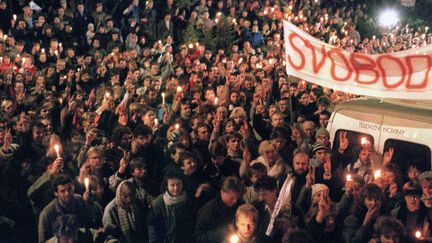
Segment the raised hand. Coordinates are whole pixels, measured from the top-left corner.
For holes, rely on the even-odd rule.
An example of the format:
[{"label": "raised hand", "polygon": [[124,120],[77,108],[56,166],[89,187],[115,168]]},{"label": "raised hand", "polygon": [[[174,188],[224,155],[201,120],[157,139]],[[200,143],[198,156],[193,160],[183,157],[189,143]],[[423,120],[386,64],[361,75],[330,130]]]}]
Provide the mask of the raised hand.
[{"label": "raised hand", "polygon": [[315,173],[316,167],[309,167],[308,170],[308,174],[306,176],[306,188],[311,188],[311,187],[315,182]]},{"label": "raised hand", "polygon": [[10,147],[11,141],[12,141],[11,128],[6,128],[5,131],[4,139],[3,144],[3,149],[4,151],[8,151]]},{"label": "raised hand", "polygon": [[323,190],[325,191],[322,191],[320,199],[318,203],[318,207],[319,209],[318,213],[316,217],[317,222],[322,223],[327,216],[330,210],[331,204],[331,202],[329,196],[329,191],[327,190]]},{"label": "raised hand", "polygon": [[387,164],[392,160],[394,152],[394,148],[390,147],[389,147],[388,151],[385,152],[383,158],[383,165],[386,165]]},{"label": "raised hand", "polygon": [[346,131],[344,132],[340,132],[339,137],[339,152],[342,153],[348,148],[349,142],[349,141],[347,137],[347,133]]}]

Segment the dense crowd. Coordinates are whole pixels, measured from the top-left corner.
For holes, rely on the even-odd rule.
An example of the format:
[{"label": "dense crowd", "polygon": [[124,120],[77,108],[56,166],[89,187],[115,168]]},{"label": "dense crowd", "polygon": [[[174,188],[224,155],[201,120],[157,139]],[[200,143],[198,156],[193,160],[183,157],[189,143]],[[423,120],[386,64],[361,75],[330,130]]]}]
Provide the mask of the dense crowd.
[{"label": "dense crowd", "polygon": [[[376,152],[372,143],[365,138],[359,145],[343,132],[339,132],[332,147],[326,127],[334,105],[358,96],[326,88],[286,75],[282,20],[288,20],[321,40],[349,51],[371,54],[395,52],[430,44],[432,40],[427,27],[416,29],[406,25],[371,33],[374,24],[367,1],[201,0],[197,1],[173,0],[36,1],[0,1],[0,242],[217,242],[404,242],[429,241],[432,218],[432,171],[426,171],[422,161],[405,161],[401,168],[392,155],[399,147],[391,147],[383,155]],[[234,34],[234,41],[223,46],[206,47],[213,42],[205,37],[221,23],[229,23],[228,32]],[[190,33],[198,33],[200,37],[194,42],[190,42]],[[219,43],[230,36],[214,36],[214,41]]]}]

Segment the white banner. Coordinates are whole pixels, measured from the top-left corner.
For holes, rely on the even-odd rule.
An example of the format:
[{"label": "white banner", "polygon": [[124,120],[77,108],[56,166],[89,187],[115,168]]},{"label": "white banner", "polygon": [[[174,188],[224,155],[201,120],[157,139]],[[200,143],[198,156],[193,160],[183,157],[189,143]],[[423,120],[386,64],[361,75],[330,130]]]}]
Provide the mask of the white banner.
[{"label": "white banner", "polygon": [[289,22],[284,21],[284,33],[286,56],[286,66],[288,74],[322,86],[354,94],[372,96],[383,98],[413,99],[432,99],[431,69],[432,67],[432,45],[400,52],[375,55],[367,55],[359,53],[351,53],[318,40]]}]

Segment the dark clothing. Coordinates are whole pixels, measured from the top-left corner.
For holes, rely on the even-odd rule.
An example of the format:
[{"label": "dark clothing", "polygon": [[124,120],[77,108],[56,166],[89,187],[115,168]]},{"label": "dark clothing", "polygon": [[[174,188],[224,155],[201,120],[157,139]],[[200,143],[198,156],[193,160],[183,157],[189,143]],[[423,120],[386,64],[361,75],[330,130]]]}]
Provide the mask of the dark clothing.
[{"label": "dark clothing", "polygon": [[237,209],[242,203],[240,202],[231,207],[229,207],[224,203],[219,194],[217,197],[211,200],[200,209],[198,213],[196,228],[196,241],[206,243],[218,243],[222,242],[225,238],[228,232],[229,224],[233,223],[235,218],[235,213]]},{"label": "dark clothing", "polygon": [[53,224],[58,217],[66,215],[72,215],[76,216],[77,222],[80,227],[86,227],[90,226],[91,222],[90,215],[86,204],[80,195],[75,194],[67,206],[61,204],[57,198],[50,202],[43,210],[40,215],[39,220],[38,234],[39,238],[39,243],[43,243],[47,240],[54,236],[53,228]]},{"label": "dark clothing", "polygon": [[195,220],[195,212],[194,205],[191,201],[187,199],[184,201],[169,206],[164,202],[163,195],[161,195],[152,202],[152,207],[148,218],[149,230],[149,242],[160,243],[194,243],[193,232]]}]

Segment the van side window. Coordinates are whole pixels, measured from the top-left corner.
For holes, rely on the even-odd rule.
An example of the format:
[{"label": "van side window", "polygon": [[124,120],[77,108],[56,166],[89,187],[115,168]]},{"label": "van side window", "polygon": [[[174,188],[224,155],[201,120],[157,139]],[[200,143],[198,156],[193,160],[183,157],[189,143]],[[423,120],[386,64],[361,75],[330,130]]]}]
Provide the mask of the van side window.
[{"label": "van side window", "polygon": [[417,165],[415,166],[422,171],[431,170],[431,149],[427,146],[420,144],[394,139],[387,139],[384,144],[384,152],[388,151],[391,146],[394,150],[393,157],[391,163],[397,164],[402,171],[407,171],[409,165],[413,164]]},{"label": "van side window", "polygon": [[348,147],[345,151],[344,154],[348,155],[354,160],[352,161],[344,161],[343,164],[345,164],[353,162],[358,159],[358,155],[362,147],[362,143],[364,146],[367,143],[371,144],[368,146],[374,146],[374,137],[371,135],[366,133],[362,133],[348,130],[341,129],[336,131],[332,147],[332,152],[334,153],[338,153],[339,146],[340,142],[340,135],[346,132],[346,135],[349,141],[349,143]]}]

